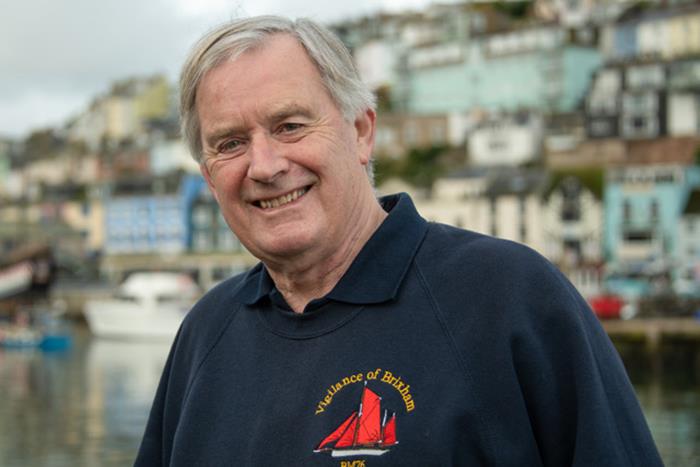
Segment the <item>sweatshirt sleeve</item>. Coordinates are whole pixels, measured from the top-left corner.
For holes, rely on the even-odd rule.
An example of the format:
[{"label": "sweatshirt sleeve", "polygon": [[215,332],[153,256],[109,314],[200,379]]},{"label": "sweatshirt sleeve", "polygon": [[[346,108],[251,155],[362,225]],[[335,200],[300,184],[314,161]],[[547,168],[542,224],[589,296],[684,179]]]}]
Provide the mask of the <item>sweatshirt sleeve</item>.
[{"label": "sweatshirt sleeve", "polygon": [[466,384],[481,402],[482,424],[491,445],[492,459],[501,465],[521,465],[525,458],[523,453],[534,451],[539,463],[548,466],[656,466],[662,464],[638,401],[620,358],[596,317],[576,290],[552,264],[531,249],[518,244],[483,236],[466,242],[458,232],[448,231],[448,241],[430,242],[440,246],[425,250],[423,259],[418,258],[418,266],[433,297],[439,319],[445,320],[445,327],[464,370]]},{"label": "sweatshirt sleeve", "polygon": [[[538,298],[522,310],[523,317],[515,320],[519,325],[516,332],[511,335],[511,352],[514,370],[526,402],[528,414],[544,465],[605,466],[653,466],[662,464],[633,388],[618,354],[588,305],[571,284],[552,266],[546,263],[531,285],[529,295]],[[537,293],[536,288],[546,291],[548,296]]]}]

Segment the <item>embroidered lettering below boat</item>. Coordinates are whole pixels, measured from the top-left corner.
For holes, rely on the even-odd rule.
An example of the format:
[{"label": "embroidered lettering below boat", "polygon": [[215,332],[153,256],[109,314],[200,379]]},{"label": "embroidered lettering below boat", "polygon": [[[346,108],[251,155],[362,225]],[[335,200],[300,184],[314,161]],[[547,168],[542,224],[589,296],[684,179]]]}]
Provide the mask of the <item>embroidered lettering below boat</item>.
[{"label": "embroidered lettering below boat", "polygon": [[386,410],[381,415],[381,397],[368,388],[365,383],[358,410],[352,413],[340,426],[324,439],[314,451],[315,453],[330,452],[332,457],[343,457],[361,455],[371,455],[376,456],[385,454],[390,448],[398,443],[396,436],[396,418],[394,412],[390,417]]}]

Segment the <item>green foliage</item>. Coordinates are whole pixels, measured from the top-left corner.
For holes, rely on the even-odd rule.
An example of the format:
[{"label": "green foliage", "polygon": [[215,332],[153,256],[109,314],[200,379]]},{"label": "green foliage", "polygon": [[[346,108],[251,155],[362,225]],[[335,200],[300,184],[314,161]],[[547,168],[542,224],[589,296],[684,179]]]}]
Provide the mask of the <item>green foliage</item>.
[{"label": "green foliage", "polygon": [[375,162],[375,179],[377,186],[381,185],[386,180],[393,177],[397,177],[418,188],[430,188],[435,180],[444,172],[444,165],[443,157],[446,153],[447,147],[443,146],[431,146],[424,148],[417,148],[411,149],[402,159],[377,158]]},{"label": "green foliage", "polygon": [[375,95],[377,102],[377,108],[381,113],[385,112],[390,113],[393,109],[391,90],[390,86],[382,86],[375,90]]},{"label": "green foliage", "polygon": [[53,129],[45,129],[43,130],[38,130],[31,133],[24,142],[24,146],[23,157],[24,161],[33,161],[49,157],[56,153],[63,147],[64,141],[57,135],[55,133]]},{"label": "green foliage", "polygon": [[403,178],[408,182],[417,187],[424,188],[430,188],[435,180],[442,172],[442,166],[440,162],[440,156],[444,153],[446,148],[443,146],[433,146],[426,148],[419,148],[411,149],[406,157],[403,169]]},{"label": "green foliage", "polygon": [[515,19],[522,19],[526,18],[529,12],[530,7],[532,3],[531,1],[519,1],[502,0],[493,3],[493,8]]},{"label": "green foliage", "polygon": [[559,185],[562,180],[568,177],[573,177],[578,179],[584,187],[590,190],[598,199],[602,199],[604,190],[604,174],[603,169],[594,167],[588,168],[580,168],[557,171],[552,172],[549,184],[549,192]]},{"label": "green foliage", "polygon": [[376,186],[380,186],[389,179],[393,177],[399,177],[399,161],[388,157],[376,157],[374,160],[374,177]]},{"label": "green foliage", "polygon": [[698,146],[695,151],[695,155],[694,159],[695,165],[700,166],[700,146]]}]

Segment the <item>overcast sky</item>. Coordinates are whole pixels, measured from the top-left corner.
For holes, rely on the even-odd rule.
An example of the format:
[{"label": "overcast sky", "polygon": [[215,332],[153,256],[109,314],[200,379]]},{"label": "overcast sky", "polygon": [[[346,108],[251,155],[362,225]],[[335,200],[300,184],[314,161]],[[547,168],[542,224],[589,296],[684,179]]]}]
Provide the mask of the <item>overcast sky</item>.
[{"label": "overcast sky", "polygon": [[189,46],[204,32],[227,18],[260,14],[281,14],[294,17],[309,16],[325,23],[382,10],[418,9],[429,4],[428,0],[119,0],[0,0],[0,136],[22,138],[35,129],[62,125],[68,118],[84,109],[92,98],[108,90],[111,82],[136,75],[144,76],[162,72],[174,81]]}]

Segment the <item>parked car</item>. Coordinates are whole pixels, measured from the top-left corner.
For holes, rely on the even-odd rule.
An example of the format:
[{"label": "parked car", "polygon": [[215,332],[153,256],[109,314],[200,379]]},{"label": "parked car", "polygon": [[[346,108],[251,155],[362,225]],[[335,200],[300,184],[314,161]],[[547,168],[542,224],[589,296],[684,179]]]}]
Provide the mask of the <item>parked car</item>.
[{"label": "parked car", "polygon": [[593,311],[599,319],[620,319],[622,316],[622,312],[626,302],[619,296],[611,293],[607,293],[590,298],[589,303]]}]

